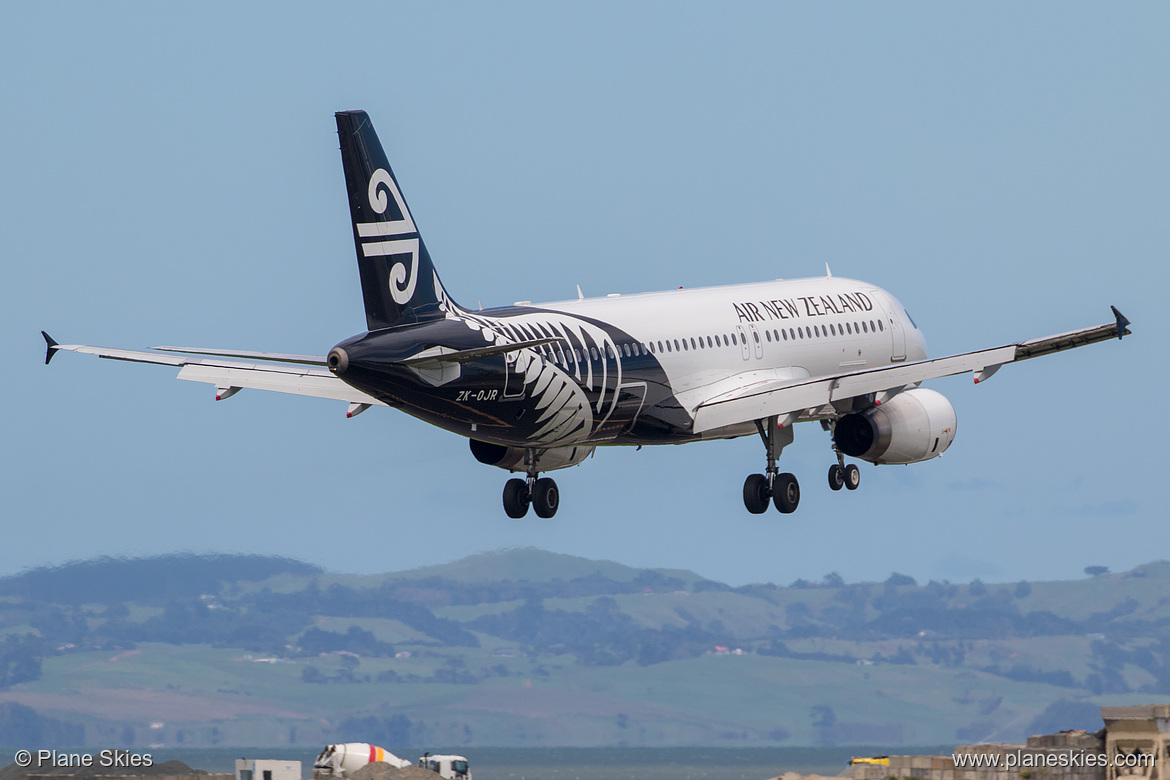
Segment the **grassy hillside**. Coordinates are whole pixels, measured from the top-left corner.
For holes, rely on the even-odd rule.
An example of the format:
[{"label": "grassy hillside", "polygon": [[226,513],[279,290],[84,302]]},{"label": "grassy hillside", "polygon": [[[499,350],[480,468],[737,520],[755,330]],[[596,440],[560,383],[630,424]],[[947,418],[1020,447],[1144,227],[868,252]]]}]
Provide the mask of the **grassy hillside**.
[{"label": "grassy hillside", "polygon": [[[367,577],[332,575],[292,561],[224,557],[92,562],[0,579],[0,709],[27,733],[81,734],[90,745],[199,745],[316,744],[336,740],[426,745],[745,745],[920,744],[1019,739],[1048,722],[1095,729],[1094,705],[1170,700],[1170,563],[1069,582],[990,584],[917,583],[898,574],[883,583],[805,582],[729,587],[684,571],[638,569],[528,549],[485,554],[440,566]],[[190,583],[168,574],[156,588],[152,576],[178,565]]]}]

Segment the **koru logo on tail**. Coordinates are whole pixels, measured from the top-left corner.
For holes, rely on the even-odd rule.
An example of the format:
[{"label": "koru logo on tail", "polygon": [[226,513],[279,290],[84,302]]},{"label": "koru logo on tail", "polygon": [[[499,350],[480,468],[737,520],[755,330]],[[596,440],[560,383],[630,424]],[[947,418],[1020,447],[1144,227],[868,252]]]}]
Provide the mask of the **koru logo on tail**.
[{"label": "koru logo on tail", "polygon": [[[370,208],[377,214],[385,214],[389,205],[388,193],[394,200],[401,218],[355,224],[361,239],[394,237],[418,233],[394,179],[387,170],[379,168],[371,176],[368,187],[368,200]],[[395,238],[388,240],[364,241],[362,245],[363,256],[368,258],[409,254],[409,269],[406,262],[400,261],[391,266],[389,277],[389,288],[392,299],[399,305],[405,305],[413,296],[416,287],[418,270],[419,240],[417,236],[409,239]]]}]

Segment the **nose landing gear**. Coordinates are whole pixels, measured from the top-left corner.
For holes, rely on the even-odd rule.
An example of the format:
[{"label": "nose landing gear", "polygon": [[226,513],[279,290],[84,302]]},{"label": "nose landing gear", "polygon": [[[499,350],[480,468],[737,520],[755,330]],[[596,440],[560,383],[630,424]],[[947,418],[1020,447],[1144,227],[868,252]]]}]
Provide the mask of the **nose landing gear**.
[{"label": "nose landing gear", "polygon": [[552,478],[539,478],[538,463],[542,451],[529,449],[525,454],[525,462],[527,473],[527,479],[512,478],[505,483],[503,494],[503,503],[506,514],[512,518],[522,518],[527,514],[529,507],[533,507],[538,517],[551,518],[555,515],[559,506],[559,488]]}]

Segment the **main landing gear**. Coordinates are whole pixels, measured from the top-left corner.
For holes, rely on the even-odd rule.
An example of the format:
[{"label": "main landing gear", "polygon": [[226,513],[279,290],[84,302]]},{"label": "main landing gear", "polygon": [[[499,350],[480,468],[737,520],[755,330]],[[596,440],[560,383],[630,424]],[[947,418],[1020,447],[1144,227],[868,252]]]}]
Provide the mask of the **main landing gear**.
[{"label": "main landing gear", "polygon": [[[754,422],[766,449],[767,466],[764,474],[750,474],[745,481],[743,491],[744,504],[748,511],[754,514],[764,514],[771,502],[780,513],[790,513],[796,510],[800,500],[800,488],[796,477],[790,473],[779,473],[776,462],[782,449],[793,441],[794,415],[787,418],[772,417]],[[860,485],[860,472],[856,464],[846,464],[842,453],[834,448],[838,462],[828,469],[828,483],[832,491],[839,491],[843,487],[855,491]],[[825,419],[821,426],[827,431],[831,431],[833,425]]]},{"label": "main landing gear", "polygon": [[828,482],[831,489],[838,492],[843,486],[850,490],[856,490],[860,483],[860,471],[855,464],[844,465],[842,456],[838,454],[839,463],[831,466],[828,473]]},{"label": "main landing gear", "polygon": [[503,492],[503,503],[506,514],[512,518],[523,518],[527,513],[531,504],[539,518],[552,518],[559,507],[559,489],[553,478],[539,478],[538,465],[540,452],[532,449],[526,451],[525,462],[527,473],[527,479],[512,478],[506,482]]},{"label": "main landing gear", "polygon": [[800,498],[800,488],[796,477],[790,473],[779,473],[776,464],[780,451],[794,439],[791,426],[780,427],[778,418],[771,417],[764,421],[756,421],[756,426],[765,446],[767,461],[765,474],[750,474],[745,481],[743,491],[744,504],[748,511],[754,514],[766,513],[770,501],[780,513],[791,513],[797,508]]}]

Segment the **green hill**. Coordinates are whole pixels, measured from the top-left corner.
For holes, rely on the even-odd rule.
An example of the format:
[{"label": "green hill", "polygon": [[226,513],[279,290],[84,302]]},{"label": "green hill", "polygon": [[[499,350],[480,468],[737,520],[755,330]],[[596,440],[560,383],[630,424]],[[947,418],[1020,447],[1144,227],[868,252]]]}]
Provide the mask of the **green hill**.
[{"label": "green hill", "polygon": [[417,745],[896,745],[1019,739],[1057,723],[1087,728],[1098,705],[1166,700],[1170,688],[1170,562],[1075,581],[995,584],[918,583],[900,574],[881,583],[807,582],[730,587],[682,570],[645,570],[526,548],[485,553],[448,564],[373,576],[337,575],[295,561],[243,556],[192,556],[84,562],[0,579],[0,707],[12,733],[81,734],[88,745],[253,745],[367,740]]}]

